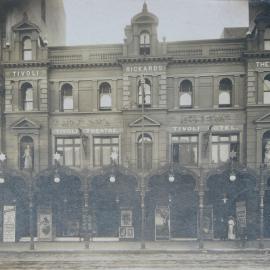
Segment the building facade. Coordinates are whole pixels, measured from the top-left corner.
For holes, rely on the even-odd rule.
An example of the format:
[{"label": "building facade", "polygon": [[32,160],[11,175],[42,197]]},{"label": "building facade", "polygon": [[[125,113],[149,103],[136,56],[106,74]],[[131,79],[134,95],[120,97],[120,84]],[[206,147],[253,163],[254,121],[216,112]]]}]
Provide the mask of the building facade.
[{"label": "building facade", "polygon": [[[124,44],[79,46],[49,46],[40,40],[41,31],[38,23],[25,16],[10,28],[10,45],[3,48],[2,68],[4,80],[2,110],[2,134],[1,183],[2,227],[0,231],[4,242],[36,238],[40,241],[71,239],[90,239],[141,240],[143,245],[145,240],[199,239],[202,246],[203,240],[222,239],[261,239],[270,237],[270,182],[268,177],[270,140],[269,106],[270,102],[270,20],[268,5],[250,3],[251,12],[254,16],[248,29],[227,29],[222,39],[178,42],[159,41],[157,33],[158,18],[149,12],[146,4],[125,29]],[[13,218],[12,224],[8,224],[9,217]]]}]

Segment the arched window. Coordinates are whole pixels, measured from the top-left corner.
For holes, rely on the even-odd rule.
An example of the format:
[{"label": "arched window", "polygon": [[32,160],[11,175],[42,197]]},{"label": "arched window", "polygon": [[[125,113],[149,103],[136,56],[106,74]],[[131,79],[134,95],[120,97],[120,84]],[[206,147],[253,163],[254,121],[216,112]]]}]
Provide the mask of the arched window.
[{"label": "arched window", "polygon": [[23,40],[23,60],[27,61],[32,60],[32,43],[30,38],[29,37],[25,37]]},{"label": "arched window", "polygon": [[219,84],[219,107],[228,107],[232,105],[232,83],[230,79],[226,78],[224,79],[222,79]]},{"label": "arched window", "polygon": [[33,109],[33,88],[31,84],[29,83],[24,83],[21,88],[21,92],[22,108],[25,111],[32,111]]},{"label": "arched window", "polygon": [[145,78],[143,84],[141,80],[140,79],[139,85],[138,100],[138,104],[141,105],[142,105],[142,101],[144,101],[144,105],[147,106],[151,106],[151,84],[149,80],[150,79]]},{"label": "arched window", "polygon": [[266,104],[270,104],[270,74],[269,74],[265,76],[264,81],[264,86],[263,90],[264,88],[263,103]]},{"label": "arched window", "polygon": [[140,55],[150,55],[150,35],[147,31],[143,31],[140,35]]},{"label": "arched window", "polygon": [[100,110],[110,110],[112,106],[111,85],[107,83],[103,83],[100,85],[99,92],[99,106]]},{"label": "arched window", "polygon": [[267,29],[266,27],[264,38],[264,50],[270,50],[270,27],[268,27]]},{"label": "arched window", "polygon": [[66,84],[63,85],[61,89],[62,106],[62,110],[64,111],[68,111],[73,110],[73,90],[71,85],[66,83]]},{"label": "arched window", "polygon": [[142,133],[138,138],[137,145],[137,163],[138,169],[142,169],[142,142],[144,142],[144,164],[144,169],[147,170],[151,169],[152,167],[152,138],[149,134],[145,133],[144,133],[142,137]]},{"label": "arched window", "polygon": [[21,138],[20,143],[20,169],[31,170],[33,170],[34,166],[34,145],[33,140],[32,138],[28,136],[25,136]]},{"label": "arched window", "polygon": [[269,168],[270,164],[270,131],[268,131],[264,133],[262,143],[262,159],[263,163],[267,165]]},{"label": "arched window", "polygon": [[179,99],[179,103],[180,107],[192,107],[192,84],[189,80],[185,80],[181,82],[180,86]]}]

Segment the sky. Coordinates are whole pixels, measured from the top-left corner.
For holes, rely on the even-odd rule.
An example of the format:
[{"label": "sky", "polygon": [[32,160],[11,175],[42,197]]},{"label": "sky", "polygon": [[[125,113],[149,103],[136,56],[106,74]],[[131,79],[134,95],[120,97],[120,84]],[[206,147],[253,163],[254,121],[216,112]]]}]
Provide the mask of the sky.
[{"label": "sky", "polygon": [[[158,33],[160,41],[165,36],[167,41],[206,39],[211,39],[220,38],[224,27],[239,27],[248,26],[248,0],[146,0],[149,12],[154,13],[159,19]],[[107,44],[114,43],[122,43],[125,37],[124,32],[125,26],[130,24],[132,17],[137,13],[141,12],[144,0],[64,0],[66,14],[67,32],[67,45]]]}]

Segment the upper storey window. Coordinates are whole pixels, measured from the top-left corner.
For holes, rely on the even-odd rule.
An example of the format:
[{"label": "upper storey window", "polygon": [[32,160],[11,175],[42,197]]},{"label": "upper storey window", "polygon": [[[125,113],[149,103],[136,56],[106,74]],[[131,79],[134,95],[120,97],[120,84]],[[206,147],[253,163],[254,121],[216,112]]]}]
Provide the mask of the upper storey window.
[{"label": "upper storey window", "polygon": [[62,110],[65,111],[73,110],[73,90],[71,85],[66,83],[66,84],[63,85],[61,90],[62,106]]},{"label": "upper storey window", "polygon": [[110,110],[112,105],[111,87],[110,84],[106,83],[102,83],[100,86],[99,91],[99,106],[100,110]]},{"label": "upper storey window", "polygon": [[233,88],[231,80],[227,78],[223,79],[222,79],[219,84],[219,107],[230,107],[232,104],[232,88]]},{"label": "upper storey window", "polygon": [[145,31],[140,34],[140,55],[150,55],[150,34],[147,32]]},{"label": "upper storey window", "polygon": [[22,104],[22,109],[25,111],[32,111],[33,109],[33,89],[32,85],[28,83],[24,83],[21,88]]},{"label": "upper storey window", "polygon": [[184,80],[180,85],[179,102],[180,107],[192,107],[192,83],[188,80]]},{"label": "upper storey window", "polygon": [[270,104],[270,74],[269,74],[265,76],[264,81],[264,93],[263,100],[264,104]]},{"label": "upper storey window", "polygon": [[145,78],[143,83],[140,79],[139,85],[138,100],[138,104],[141,105],[142,105],[142,101],[143,102],[145,106],[151,106],[151,84],[149,80],[149,79]]},{"label": "upper storey window", "polygon": [[23,40],[23,60],[27,61],[32,60],[32,43],[30,38],[29,37],[25,37]]},{"label": "upper storey window", "polygon": [[264,42],[264,50],[270,50],[270,27],[269,27],[268,28],[267,27],[265,31]]}]

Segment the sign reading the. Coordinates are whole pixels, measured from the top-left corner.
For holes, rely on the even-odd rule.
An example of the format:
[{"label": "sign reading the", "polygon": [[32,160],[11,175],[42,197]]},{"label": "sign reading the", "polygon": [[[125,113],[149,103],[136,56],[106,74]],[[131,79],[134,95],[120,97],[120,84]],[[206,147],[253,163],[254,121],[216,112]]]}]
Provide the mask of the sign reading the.
[{"label": "sign reading the", "polygon": [[266,61],[262,62],[256,62],[257,69],[258,68],[270,68],[270,61]]}]

